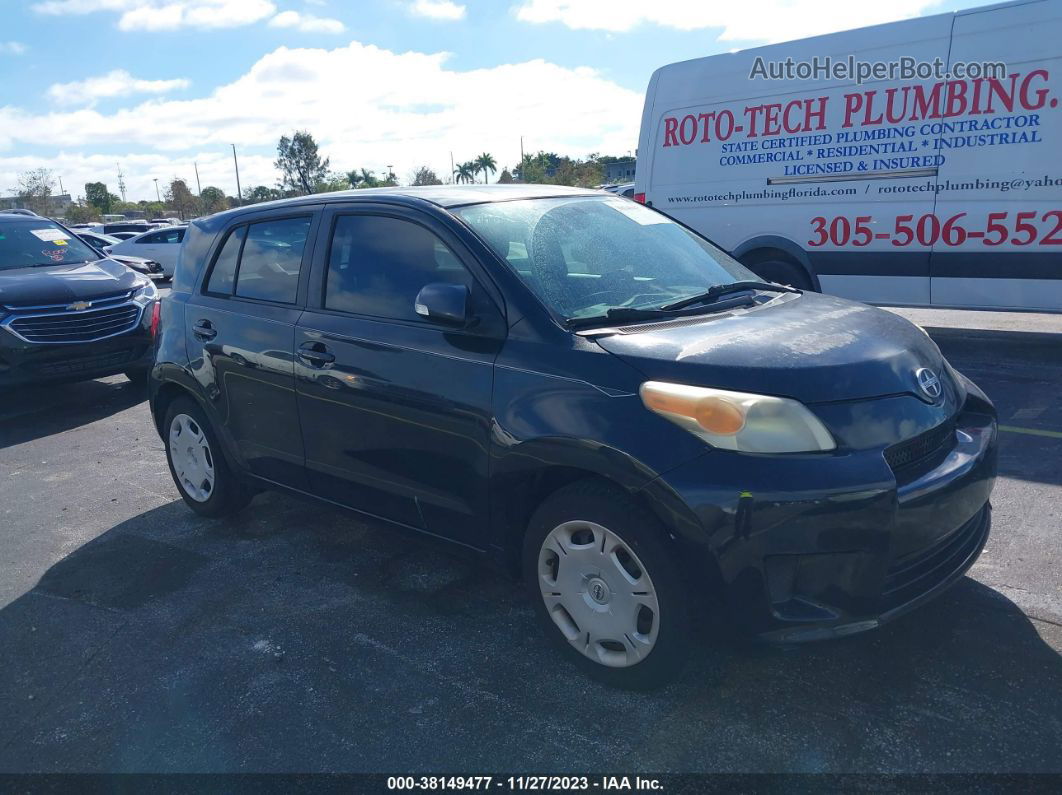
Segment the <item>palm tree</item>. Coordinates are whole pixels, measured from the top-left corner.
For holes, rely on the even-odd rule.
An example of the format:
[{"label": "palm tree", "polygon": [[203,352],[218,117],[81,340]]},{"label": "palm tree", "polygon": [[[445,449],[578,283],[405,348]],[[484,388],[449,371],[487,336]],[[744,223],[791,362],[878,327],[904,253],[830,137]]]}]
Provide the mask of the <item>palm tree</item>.
[{"label": "palm tree", "polygon": [[357,170],[353,170],[346,173],[346,177],[351,187],[356,189],[363,180],[363,176]]},{"label": "palm tree", "polygon": [[467,182],[471,183],[474,182],[475,174],[477,169],[474,162],[470,161],[458,165],[455,176],[455,181],[459,183]]},{"label": "palm tree", "polygon": [[497,171],[496,166],[496,162],[492,155],[488,153],[482,153],[474,162],[476,170],[484,172],[484,185],[489,181],[489,173],[493,173]]}]

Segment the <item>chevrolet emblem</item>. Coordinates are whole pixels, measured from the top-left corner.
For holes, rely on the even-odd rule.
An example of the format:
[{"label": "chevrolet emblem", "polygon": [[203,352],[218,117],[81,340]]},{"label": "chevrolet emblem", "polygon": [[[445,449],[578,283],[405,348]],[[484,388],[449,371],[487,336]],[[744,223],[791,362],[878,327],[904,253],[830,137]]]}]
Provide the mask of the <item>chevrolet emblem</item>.
[{"label": "chevrolet emblem", "polygon": [[77,301],[67,306],[66,309],[70,311],[81,311],[90,308],[92,305],[92,303],[87,301]]}]

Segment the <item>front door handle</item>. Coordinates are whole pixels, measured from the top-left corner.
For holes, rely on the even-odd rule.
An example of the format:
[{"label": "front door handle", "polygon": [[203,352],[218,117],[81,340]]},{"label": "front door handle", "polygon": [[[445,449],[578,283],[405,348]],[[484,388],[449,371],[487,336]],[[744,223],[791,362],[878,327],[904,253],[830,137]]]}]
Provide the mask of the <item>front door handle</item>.
[{"label": "front door handle", "polygon": [[193,326],[193,335],[198,339],[202,341],[208,341],[214,339],[217,335],[217,331],[209,320],[202,319],[196,322]]},{"label": "front door handle", "polygon": [[323,343],[317,342],[305,342],[300,347],[298,351],[298,356],[312,366],[318,367],[322,367],[335,361],[335,355],[329,351]]}]

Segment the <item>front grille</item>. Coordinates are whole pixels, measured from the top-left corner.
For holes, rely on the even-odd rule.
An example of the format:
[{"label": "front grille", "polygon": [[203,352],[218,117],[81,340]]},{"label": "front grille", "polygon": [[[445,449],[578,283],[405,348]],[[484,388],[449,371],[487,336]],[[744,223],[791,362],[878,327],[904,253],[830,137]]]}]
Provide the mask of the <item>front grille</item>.
[{"label": "front grille", "polygon": [[931,590],[956,572],[965,569],[984,541],[988,530],[987,512],[991,509],[986,505],[963,525],[949,535],[926,548],[905,556],[894,562],[888,570],[883,590],[883,597],[887,607],[898,607]]},{"label": "front grille", "polygon": [[95,341],[130,331],[139,323],[142,307],[133,303],[122,303],[115,305],[78,311],[68,310],[44,314],[17,315],[4,323],[10,330],[25,341],[33,343],[81,343]]},{"label": "front grille", "polygon": [[37,374],[43,376],[54,376],[69,375],[112,368],[117,368],[137,358],[140,352],[136,349],[130,349],[109,354],[98,356],[35,364],[31,365],[31,369]]},{"label": "front grille", "polygon": [[954,446],[955,438],[955,422],[950,420],[917,436],[886,448],[884,452],[885,459],[894,473],[899,483],[911,482],[940,464]]}]

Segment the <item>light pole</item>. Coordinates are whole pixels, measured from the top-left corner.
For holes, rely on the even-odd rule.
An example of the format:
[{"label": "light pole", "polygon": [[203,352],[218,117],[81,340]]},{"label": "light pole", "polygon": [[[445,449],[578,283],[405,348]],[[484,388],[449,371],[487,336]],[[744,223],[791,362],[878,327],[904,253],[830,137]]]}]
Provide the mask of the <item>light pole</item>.
[{"label": "light pole", "polygon": [[237,185],[237,206],[242,206],[242,193],[239,176],[238,167],[238,163],[235,146],[233,143],[232,148],[234,161],[236,181]]},{"label": "light pole", "polygon": [[395,183],[395,180],[393,170],[393,165],[387,165],[388,171],[388,176],[387,181],[393,184]]},{"label": "light pole", "polygon": [[156,190],[157,200],[161,205],[161,197],[159,191],[158,184],[158,180],[157,178],[153,178],[153,180],[155,184]]}]

